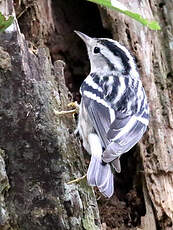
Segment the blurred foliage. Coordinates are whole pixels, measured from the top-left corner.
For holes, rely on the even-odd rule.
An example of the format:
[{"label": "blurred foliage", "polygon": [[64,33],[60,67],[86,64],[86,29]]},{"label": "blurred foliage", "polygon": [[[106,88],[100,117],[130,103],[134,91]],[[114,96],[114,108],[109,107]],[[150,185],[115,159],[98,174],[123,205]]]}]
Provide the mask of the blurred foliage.
[{"label": "blurred foliage", "polygon": [[161,29],[159,25],[156,21],[150,21],[147,19],[143,18],[140,14],[133,12],[126,8],[127,7],[120,2],[116,0],[88,0],[88,1],[96,3],[113,9],[118,11],[126,15],[127,15],[132,18],[139,22],[145,26],[146,26],[152,30],[159,30]]},{"label": "blurred foliage", "polygon": [[0,11],[0,32],[2,32],[6,30],[13,22],[14,21],[14,17],[13,16],[9,16],[7,20],[6,18]]}]

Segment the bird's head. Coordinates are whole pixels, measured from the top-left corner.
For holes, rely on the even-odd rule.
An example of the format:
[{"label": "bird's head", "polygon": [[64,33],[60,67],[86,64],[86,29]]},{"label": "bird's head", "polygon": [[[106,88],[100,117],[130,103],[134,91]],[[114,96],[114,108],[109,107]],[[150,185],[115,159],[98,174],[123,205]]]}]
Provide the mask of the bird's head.
[{"label": "bird's head", "polygon": [[104,72],[115,71],[125,75],[130,75],[133,73],[131,72],[136,72],[136,65],[132,56],[128,50],[118,42],[111,39],[103,38],[92,38],[85,34],[81,32],[77,31],[74,32],[85,42],[88,52],[91,68],[91,72]]}]

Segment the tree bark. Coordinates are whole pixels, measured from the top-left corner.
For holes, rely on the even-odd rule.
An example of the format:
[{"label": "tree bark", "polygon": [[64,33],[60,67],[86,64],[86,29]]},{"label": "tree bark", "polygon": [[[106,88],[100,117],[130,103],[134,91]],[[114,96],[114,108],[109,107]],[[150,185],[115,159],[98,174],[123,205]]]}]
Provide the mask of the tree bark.
[{"label": "tree bark", "polygon": [[148,131],[140,145],[141,156],[143,160],[144,178],[143,188],[146,210],[146,214],[142,221],[143,223],[143,229],[149,229],[153,230],[157,228],[160,229],[173,229],[173,169],[172,165],[173,159],[173,118],[172,114],[173,102],[172,98],[173,86],[172,77],[173,79],[173,37],[172,33],[173,29],[173,22],[172,18],[173,6],[173,1],[133,1],[133,3],[129,2],[128,5],[126,0],[122,1],[130,9],[151,20],[154,18],[158,21],[161,26],[161,31],[152,31],[142,26],[133,20],[121,14],[114,11],[101,8],[100,10],[104,26],[113,32],[113,38],[121,42],[133,52],[137,58],[137,61],[144,87],[147,93],[150,107],[150,122]]},{"label": "tree bark", "polygon": [[[173,6],[173,1],[146,0],[122,1],[127,7],[149,19],[156,19],[161,26],[161,31],[152,31],[130,18],[117,12],[101,7],[97,8],[94,4],[79,0],[41,0],[33,1],[29,0],[15,1],[15,13],[12,0],[1,0],[0,5],[0,11],[6,15],[17,13],[18,19],[5,33],[0,35],[0,229],[64,229],[100,229],[100,219],[97,205],[93,191],[87,184],[85,180],[77,184],[67,185],[68,181],[85,174],[86,168],[80,142],[73,134],[75,127],[75,121],[71,115],[56,117],[53,110],[65,110],[72,97],[66,86],[73,92],[73,96],[79,100],[78,87],[88,72],[88,65],[85,47],[80,47],[79,42],[72,31],[76,29],[95,37],[112,37],[128,47],[135,56],[143,84],[147,94],[150,107],[150,122],[148,130],[140,144],[122,157],[122,173],[115,176],[116,194],[109,200],[101,197],[98,201],[103,229],[116,229],[171,230],[173,226],[173,132],[173,118],[172,114],[173,106],[173,20],[172,16]],[[53,66],[51,60],[61,59],[67,63],[64,77],[64,65],[62,61],[56,62]],[[25,36],[20,33],[20,28]]]},{"label": "tree bark", "polygon": [[[79,142],[73,134],[75,123],[72,116],[66,117],[56,117],[54,113],[54,109],[62,110],[67,108],[71,95],[65,85],[64,76],[64,63],[59,61],[52,65],[50,56],[47,48],[40,48],[37,50],[29,49],[24,37],[20,32],[16,18],[14,24],[7,29],[6,33],[1,34],[0,39],[0,145],[0,179],[1,183],[0,190],[0,229],[35,229],[99,229],[100,224],[97,206],[94,194],[90,186],[89,188],[86,182],[68,185],[67,182],[84,174],[85,170],[81,147]],[[12,0],[3,0],[0,4],[0,9],[3,14],[7,15],[12,14],[15,16]]]}]

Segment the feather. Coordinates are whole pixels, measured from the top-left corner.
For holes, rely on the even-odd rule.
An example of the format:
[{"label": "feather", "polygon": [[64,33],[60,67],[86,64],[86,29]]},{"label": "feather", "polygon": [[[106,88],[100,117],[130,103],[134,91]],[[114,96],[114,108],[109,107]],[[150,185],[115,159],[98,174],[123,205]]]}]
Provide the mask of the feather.
[{"label": "feather", "polygon": [[87,180],[89,185],[92,186],[97,186],[99,190],[103,195],[107,197],[111,197],[113,195],[114,191],[114,177],[111,168],[110,164],[102,164],[102,160],[100,158],[96,158],[98,157],[92,155],[91,158],[87,173]]},{"label": "feather", "polygon": [[131,129],[118,139],[115,140],[117,141],[112,142],[108,145],[106,149],[103,153],[103,157],[102,157],[104,162],[111,162],[111,163],[117,172],[120,172],[119,162],[117,162],[122,154],[130,150],[141,138],[146,130],[146,127],[148,127],[139,121],[137,119],[136,121],[131,128]]},{"label": "feather", "polygon": [[149,116],[148,106],[146,96],[140,80],[139,75],[136,69],[136,65],[132,56],[128,50],[118,42],[111,39],[101,38],[92,38],[80,32],[76,32],[86,44],[91,66],[91,72],[81,85],[80,91],[82,96],[81,111],[79,111],[79,122],[78,129],[83,141],[84,148],[91,153],[91,159],[87,174],[88,183],[93,186],[97,186],[104,196],[110,197],[113,193],[114,189],[114,184],[113,175],[111,169],[111,163],[117,172],[121,172],[120,157],[121,155],[129,150],[139,141],[146,130],[148,124]]},{"label": "feather", "polygon": [[103,106],[95,101],[92,101],[88,107],[88,111],[89,115],[93,122],[93,125],[96,131],[100,138],[102,143],[102,147],[106,148],[106,147],[109,143],[108,139],[107,139],[106,135],[109,129],[110,123],[111,125],[110,121],[109,110],[107,107]]},{"label": "feather", "polygon": [[124,113],[114,110],[115,118],[111,124],[111,116],[110,112],[109,105],[105,106],[95,100],[92,100],[84,96],[83,97],[83,101],[84,105],[87,105],[86,109],[96,132],[100,138],[102,146],[105,150],[102,155],[103,161],[107,163],[111,162],[117,172],[121,172],[120,157],[123,153],[128,151],[139,141],[146,130],[146,124],[142,123],[136,115],[128,115]]},{"label": "feather", "polygon": [[100,192],[104,194],[104,196],[109,197],[110,197],[113,195],[114,189],[114,179],[113,174],[111,169],[110,164],[102,164],[102,160],[101,158],[102,152],[102,148],[101,143],[99,138],[96,134],[90,133],[88,139],[90,145],[91,151],[91,158],[87,173],[87,180],[89,185],[93,186],[97,186]]}]

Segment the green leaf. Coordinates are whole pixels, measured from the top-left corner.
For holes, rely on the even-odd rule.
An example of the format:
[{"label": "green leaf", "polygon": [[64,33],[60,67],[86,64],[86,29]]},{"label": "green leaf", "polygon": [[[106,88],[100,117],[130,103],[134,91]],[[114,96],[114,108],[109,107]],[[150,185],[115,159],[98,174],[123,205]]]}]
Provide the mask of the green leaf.
[{"label": "green leaf", "polygon": [[116,0],[87,0],[94,3],[95,3],[111,8],[120,12],[126,15],[127,15],[132,18],[139,22],[145,26],[149,27],[152,30],[159,30],[161,29],[159,25],[156,21],[149,21],[149,20],[144,18],[139,14],[133,12],[126,8],[127,7],[120,2]]},{"label": "green leaf", "polygon": [[4,30],[6,29],[13,23],[14,17],[13,16],[9,16],[9,17],[7,20],[4,15],[0,12],[0,32],[6,31]]}]

